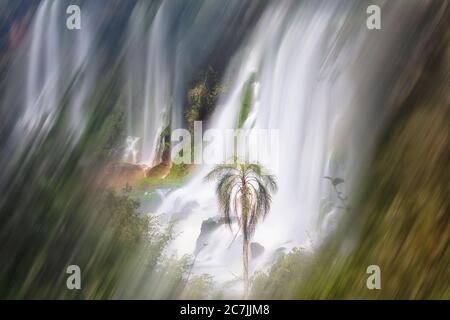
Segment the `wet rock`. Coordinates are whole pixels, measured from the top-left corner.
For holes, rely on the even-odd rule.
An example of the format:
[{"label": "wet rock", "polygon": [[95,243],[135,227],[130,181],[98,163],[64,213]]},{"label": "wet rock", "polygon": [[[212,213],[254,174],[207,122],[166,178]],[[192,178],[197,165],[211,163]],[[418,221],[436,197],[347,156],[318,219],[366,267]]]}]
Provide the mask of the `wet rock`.
[{"label": "wet rock", "polygon": [[217,230],[220,226],[224,224],[223,218],[219,217],[214,217],[203,221],[201,227],[200,235],[197,239],[196,243],[195,254],[197,254],[206,244],[207,246],[207,240],[209,236],[213,231]]},{"label": "wet rock", "polygon": [[163,162],[153,167],[148,167],[144,168],[145,176],[146,177],[161,179],[164,179],[170,172],[172,166],[172,162]]},{"label": "wet rock", "polygon": [[277,249],[276,249],[273,256],[273,260],[275,261],[277,260],[285,254],[287,250],[285,247],[281,247]]},{"label": "wet rock", "polygon": [[256,242],[251,242],[250,245],[250,249],[251,259],[254,259],[261,255],[264,252],[265,248],[260,244]]}]

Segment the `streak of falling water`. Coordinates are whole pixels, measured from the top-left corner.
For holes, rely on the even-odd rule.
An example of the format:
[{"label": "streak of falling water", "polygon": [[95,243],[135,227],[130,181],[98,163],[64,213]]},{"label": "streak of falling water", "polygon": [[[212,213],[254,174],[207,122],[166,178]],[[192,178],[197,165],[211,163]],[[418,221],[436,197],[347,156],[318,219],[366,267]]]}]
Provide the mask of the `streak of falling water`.
[{"label": "streak of falling water", "polygon": [[[51,130],[61,120],[67,123],[62,132],[56,138],[63,147],[58,152],[67,157],[71,149],[78,141],[84,130],[90,115],[90,110],[87,106],[89,99],[93,93],[93,85],[97,76],[96,56],[94,48],[94,36],[97,29],[92,24],[96,11],[87,9],[83,11],[82,30],[67,30],[66,25],[66,14],[67,2],[46,0],[41,2],[37,9],[12,66],[8,86],[9,103],[15,107],[3,110],[5,116],[11,126],[5,146],[9,157],[1,158],[1,164],[5,169],[6,175],[13,173],[18,169],[13,169],[39,148]],[[21,87],[24,83],[24,95]],[[67,113],[63,114],[65,105]],[[8,181],[7,177],[3,180]]]},{"label": "streak of falling water", "polygon": [[69,102],[70,108],[70,130],[76,141],[82,131],[88,116],[82,106],[90,93],[95,76],[95,67],[86,68],[88,56],[93,44],[93,34],[87,9],[82,29],[70,32],[65,27],[65,7],[62,2],[50,1],[43,1],[38,8],[28,36],[29,41],[24,44],[30,44],[25,57],[26,88],[22,114],[18,122],[17,130],[19,134],[45,136],[51,128],[56,118],[61,111],[61,100],[69,88],[74,91]]},{"label": "streak of falling water", "polygon": [[[340,215],[339,209],[322,209],[337,200],[325,175],[345,178],[345,192],[349,192],[373,145],[379,129],[389,114],[387,99],[391,82],[395,80],[395,63],[392,54],[405,55],[407,47],[401,45],[402,36],[417,23],[424,11],[419,3],[393,4],[383,14],[383,37],[365,28],[365,4],[348,1],[277,3],[269,7],[247,42],[236,55],[229,68],[227,80],[231,88],[221,99],[213,117],[211,127],[221,129],[235,128],[243,90],[248,80],[256,74],[256,98],[251,115],[254,120],[246,122],[247,127],[253,123],[256,128],[278,129],[280,133],[280,164],[277,172],[279,191],[274,198],[271,212],[265,222],[258,227],[253,241],[264,247],[264,253],[249,263],[252,271],[269,266],[277,253],[299,245],[312,250],[326,235],[330,223]],[[178,189],[169,195],[156,212],[177,221],[178,235],[171,248],[180,254],[197,253],[194,273],[211,273],[220,281],[230,281],[242,273],[240,239],[232,243],[233,236],[226,228],[220,227],[202,238],[203,245],[196,247],[203,221],[209,218],[215,219],[220,215],[217,205],[213,185],[202,180],[211,167],[204,164],[184,188]]]},{"label": "streak of falling water", "polygon": [[169,102],[171,71],[168,64],[169,53],[166,39],[168,38],[166,9],[164,5],[158,8],[148,33],[146,23],[146,5],[138,4],[132,14],[129,35],[129,46],[126,72],[128,91],[128,135],[139,138],[140,148],[140,156],[134,161],[151,165],[160,163],[160,155],[158,151],[158,142],[159,136],[167,122],[167,115],[169,111]]},{"label": "streak of falling water", "polygon": [[57,112],[55,105],[57,102],[57,95],[59,91],[57,73],[60,67],[59,62],[59,39],[57,35],[58,29],[55,24],[56,24],[58,4],[47,1],[40,6],[37,12],[35,20],[32,27],[33,29],[31,36],[32,40],[27,68],[28,72],[26,92],[25,111],[21,120],[23,126],[23,130],[30,131],[43,121],[45,131],[49,130]]},{"label": "streak of falling water", "polygon": [[[189,0],[185,1],[166,1],[161,3],[144,1],[138,2],[130,18],[128,28],[125,73],[128,94],[127,109],[127,136],[140,138],[138,149],[139,153],[137,162],[155,166],[161,159],[161,151],[159,147],[161,133],[169,124],[172,130],[184,127],[185,97],[188,88],[198,75],[199,70],[204,70],[216,60],[223,62],[245,32],[246,27],[251,25],[251,17],[256,15],[256,9],[248,10],[252,7],[264,7],[263,3],[234,0],[229,0],[225,6],[222,1],[200,0]],[[232,30],[237,30],[234,35]],[[237,23],[236,19],[242,20]]]}]

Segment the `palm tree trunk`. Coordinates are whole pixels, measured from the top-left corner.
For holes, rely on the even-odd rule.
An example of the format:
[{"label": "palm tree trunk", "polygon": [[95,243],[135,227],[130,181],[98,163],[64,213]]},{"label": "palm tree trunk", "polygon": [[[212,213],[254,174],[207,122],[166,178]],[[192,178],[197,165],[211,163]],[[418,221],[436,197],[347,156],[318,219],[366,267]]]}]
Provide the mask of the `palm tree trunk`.
[{"label": "palm tree trunk", "polygon": [[244,298],[245,300],[248,296],[249,283],[248,274],[248,241],[244,236],[243,247],[243,267],[244,291]]}]

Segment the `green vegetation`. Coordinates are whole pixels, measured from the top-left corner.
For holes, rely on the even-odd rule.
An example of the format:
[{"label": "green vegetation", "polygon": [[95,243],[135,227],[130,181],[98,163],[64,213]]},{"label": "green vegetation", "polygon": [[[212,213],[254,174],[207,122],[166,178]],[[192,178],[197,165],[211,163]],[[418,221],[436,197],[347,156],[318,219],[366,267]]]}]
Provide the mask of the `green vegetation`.
[{"label": "green vegetation", "polygon": [[313,258],[311,254],[305,253],[301,248],[296,248],[286,254],[282,254],[273,265],[268,272],[256,272],[252,278],[251,284],[252,285],[250,298],[265,299],[284,299],[295,296],[297,288],[301,285],[304,280],[304,275],[308,268],[311,268]]},{"label": "green vegetation", "polygon": [[178,164],[173,164],[170,170],[167,175],[163,178],[156,176],[145,177],[143,176],[140,180],[136,181],[132,187],[131,196],[138,199],[145,197],[145,194],[149,194],[157,189],[172,188],[176,188],[181,187],[186,180],[193,169],[193,165]]},{"label": "green vegetation", "polygon": [[[268,273],[256,276],[253,283],[252,298],[311,299],[450,299],[450,248],[449,244],[450,228],[450,184],[449,160],[450,156],[450,116],[448,88],[449,84],[450,60],[448,41],[444,41],[444,46],[435,51],[429,64],[410,95],[405,100],[380,143],[376,156],[369,167],[355,204],[336,232],[325,242],[319,252],[312,258],[306,257],[298,250],[280,259]],[[373,263],[381,267],[381,290],[368,290],[366,286],[366,268]]]},{"label": "green vegetation", "polygon": [[[121,62],[109,57],[111,63],[99,68],[100,78],[84,109],[89,111],[80,139],[72,141],[67,129],[71,114],[69,108],[73,87],[67,90],[55,113],[55,124],[47,135],[20,147],[27,150],[6,163],[3,173],[14,173],[2,181],[2,197],[0,211],[0,299],[109,299],[113,298],[194,299],[223,298],[226,285],[234,285],[240,278],[218,288],[209,274],[195,275],[191,273],[195,260],[193,256],[176,257],[167,255],[168,244],[176,236],[171,225],[163,227],[160,217],[139,213],[140,202],[154,198],[154,190],[182,186],[194,166],[171,164],[169,159],[171,126],[166,124],[160,138],[164,165],[154,170],[152,175],[140,178],[120,191],[107,188],[105,168],[118,163],[122,153],[126,115]],[[450,118],[449,99],[450,49],[447,33],[443,46],[429,58],[429,64],[412,91],[397,107],[398,112],[380,141],[375,156],[354,196],[354,202],[338,228],[313,255],[301,247],[279,257],[269,270],[258,272],[252,277],[250,297],[258,299],[317,298],[450,299],[450,169]],[[274,177],[266,174],[260,165],[244,164],[216,166],[206,178],[217,180],[216,191],[223,217],[220,221],[206,220],[203,227],[211,229],[236,222],[243,237],[243,272],[245,297],[249,291],[248,247],[257,224],[269,213],[272,193],[278,189]],[[216,72],[210,66],[193,84],[187,95],[185,119],[191,132],[195,121],[208,120],[224,88]],[[0,89],[4,109],[17,109],[3,98],[9,78],[12,51],[5,45],[11,42],[3,29],[0,35],[3,50],[0,54]],[[236,126],[242,128],[253,107],[253,86],[257,78],[254,73],[243,86]],[[82,274],[82,291],[69,291],[66,286],[66,267],[73,264],[80,266]],[[366,285],[366,267],[373,264],[380,265],[382,274],[382,290],[367,290]],[[2,149],[7,153],[16,146],[9,147],[12,121],[5,117],[4,134],[1,138]],[[10,16],[22,6],[11,0],[1,19],[9,23]],[[114,34],[114,42],[119,50],[123,39]],[[322,213],[328,212],[330,203],[322,202]],[[253,2],[252,6],[263,7],[262,2]],[[340,161],[341,153],[332,161]],[[106,46],[99,56],[107,53]]]},{"label": "green vegetation", "polygon": [[194,121],[200,121],[207,120],[211,114],[219,96],[224,92],[224,87],[220,84],[217,73],[213,69],[211,66],[206,71],[200,75],[199,79],[188,92],[188,102],[189,106],[185,115],[189,130],[193,133]]},{"label": "green vegetation", "polygon": [[216,290],[214,281],[212,276],[208,274],[203,274],[201,275],[192,277],[189,281],[184,291],[182,296],[185,298],[200,300],[205,299],[212,298],[216,295],[215,290]]},{"label": "green vegetation", "polygon": [[[123,193],[106,189],[104,170],[112,163],[117,163],[121,153],[124,124],[123,99],[118,93],[118,65],[105,74],[92,99],[92,111],[83,134],[70,152],[65,147],[67,143],[66,128],[67,124],[66,103],[62,101],[62,110],[53,129],[38,148],[17,161],[17,167],[11,168],[16,174],[9,184],[1,206],[0,223],[0,297],[10,299],[32,298],[37,299],[62,299],[66,298],[87,299],[129,298],[179,298],[181,287],[189,287],[186,271],[190,257],[179,259],[165,256],[163,252],[173,235],[170,227],[162,228],[157,217],[140,215],[137,210],[139,203],[127,190]],[[80,266],[82,277],[82,290],[68,290],[66,286],[66,268],[73,264]],[[164,183],[179,183],[185,171],[175,165]],[[161,290],[155,290],[162,279],[170,279]]]},{"label": "green vegetation", "polygon": [[239,113],[238,117],[237,128],[242,128],[250,112],[253,105],[253,87],[255,83],[256,75],[257,74],[252,74],[249,80],[245,83],[241,97],[241,104]]}]

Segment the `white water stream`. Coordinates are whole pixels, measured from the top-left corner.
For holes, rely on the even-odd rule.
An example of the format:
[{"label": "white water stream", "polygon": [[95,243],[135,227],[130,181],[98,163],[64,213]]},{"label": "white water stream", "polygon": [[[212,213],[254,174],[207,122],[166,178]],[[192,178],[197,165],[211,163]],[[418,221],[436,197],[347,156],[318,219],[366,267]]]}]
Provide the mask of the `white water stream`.
[{"label": "white water stream", "polygon": [[[277,173],[279,192],[274,196],[271,212],[265,221],[259,225],[252,241],[264,246],[264,252],[250,261],[251,272],[269,266],[279,252],[298,246],[312,251],[333,227],[341,211],[335,208],[339,203],[330,183],[324,176],[341,177],[346,181],[338,188],[347,194],[371,150],[378,131],[389,113],[386,105],[379,105],[376,101],[389,92],[378,92],[379,81],[390,80],[394,64],[388,52],[401,52],[397,46],[403,31],[410,27],[419,16],[417,6],[403,6],[393,5],[383,17],[383,37],[365,27],[365,7],[352,2],[330,1],[311,1],[303,3],[275,3],[268,7],[249,39],[236,54],[229,67],[225,82],[231,85],[220,101],[209,127],[219,129],[235,128],[245,84],[254,74],[257,88],[254,105],[247,126],[253,124],[254,128],[279,129],[279,163]],[[233,235],[224,225],[201,237],[197,244],[203,222],[210,218],[217,219],[220,215],[215,194],[214,183],[206,183],[203,179],[212,166],[203,165],[185,186],[168,195],[156,213],[168,216],[177,221],[177,236],[171,248],[179,254],[197,254],[193,273],[211,273],[220,282],[236,280],[242,275],[242,243],[239,237],[232,243]]]}]

